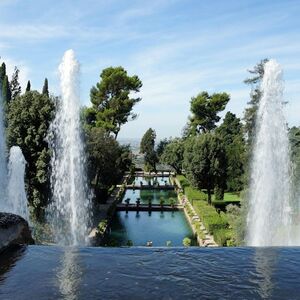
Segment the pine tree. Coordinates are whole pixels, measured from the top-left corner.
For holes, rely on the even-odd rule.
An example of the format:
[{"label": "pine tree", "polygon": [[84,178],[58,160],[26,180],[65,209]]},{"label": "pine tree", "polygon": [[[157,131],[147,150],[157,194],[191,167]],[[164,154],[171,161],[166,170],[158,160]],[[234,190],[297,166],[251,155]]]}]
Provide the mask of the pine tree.
[{"label": "pine tree", "polygon": [[253,70],[248,70],[249,73],[253,75],[253,77],[247,78],[244,83],[251,86],[250,100],[247,104],[249,105],[245,110],[244,114],[245,128],[246,135],[247,137],[248,145],[252,144],[255,128],[256,118],[256,114],[261,96],[260,86],[264,73],[264,66],[268,59],[263,59],[255,66],[254,66]]},{"label": "pine tree", "polygon": [[43,95],[47,95],[49,97],[48,83],[48,79],[46,78],[45,77],[42,93]]},{"label": "pine tree", "polygon": [[19,69],[16,67],[15,67],[10,84],[11,98],[11,100],[15,100],[21,93],[21,87],[19,81]]},{"label": "pine tree", "polygon": [[30,80],[28,80],[26,88],[26,92],[29,92],[31,89],[31,84]]},{"label": "pine tree", "polygon": [[142,99],[139,97],[133,98],[134,93],[138,93],[142,86],[142,82],[136,75],[132,76],[128,76],[127,71],[122,67],[110,67],[103,70],[100,75],[100,81],[94,86],[92,88],[90,92],[90,97],[93,107],[96,112],[96,127],[102,127],[108,132],[114,134],[116,139],[120,130],[122,125],[127,123],[129,120],[133,120],[137,118],[137,115],[133,111],[134,106]]}]

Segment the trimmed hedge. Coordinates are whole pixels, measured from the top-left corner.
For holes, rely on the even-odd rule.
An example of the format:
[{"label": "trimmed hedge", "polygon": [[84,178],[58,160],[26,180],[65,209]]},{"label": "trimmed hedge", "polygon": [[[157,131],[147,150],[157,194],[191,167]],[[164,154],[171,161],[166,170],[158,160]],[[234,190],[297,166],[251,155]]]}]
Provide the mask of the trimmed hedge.
[{"label": "trimmed hedge", "polygon": [[214,234],[214,231],[219,229],[226,228],[229,226],[227,218],[225,214],[224,213],[218,214],[215,208],[207,203],[208,202],[201,201],[197,200],[199,201],[194,201],[194,208],[197,213],[200,217],[204,225],[210,234]]},{"label": "trimmed hedge", "polygon": [[182,175],[179,175],[176,177],[180,184],[184,192],[190,201],[197,200],[207,200],[207,195],[201,191],[198,190],[193,188],[190,184],[186,177]]},{"label": "trimmed hedge", "polygon": [[184,176],[180,175],[177,178],[190,202],[193,206],[196,212],[199,216],[204,225],[208,232],[214,236],[214,239],[218,245],[223,246],[233,246],[234,244],[233,234],[232,230],[229,226],[228,219],[225,213],[221,212],[220,214],[216,211],[215,207],[208,204],[206,194],[192,187]]}]

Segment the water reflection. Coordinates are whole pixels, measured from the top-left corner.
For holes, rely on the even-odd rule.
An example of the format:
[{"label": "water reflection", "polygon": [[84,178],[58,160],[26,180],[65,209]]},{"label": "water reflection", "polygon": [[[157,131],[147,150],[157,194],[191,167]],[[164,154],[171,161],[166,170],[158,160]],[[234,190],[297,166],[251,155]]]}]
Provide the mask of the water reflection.
[{"label": "water reflection", "polygon": [[260,295],[263,299],[269,299],[271,296],[274,288],[273,277],[274,270],[276,269],[278,257],[278,250],[275,248],[256,248],[254,257],[254,261],[257,274],[259,278],[257,283],[259,288],[258,291]]},{"label": "water reflection", "polygon": [[5,251],[1,252],[0,259],[0,287],[5,278],[9,271],[14,268],[17,262],[18,261],[23,257],[25,252],[26,252],[26,247],[24,246],[14,246],[16,247],[11,247]]},{"label": "water reflection", "polygon": [[82,278],[83,271],[80,265],[79,256],[79,248],[68,247],[66,248],[61,260],[61,264],[62,268],[58,271],[57,275],[59,290],[63,298],[67,300],[73,300],[78,299],[79,288]]}]

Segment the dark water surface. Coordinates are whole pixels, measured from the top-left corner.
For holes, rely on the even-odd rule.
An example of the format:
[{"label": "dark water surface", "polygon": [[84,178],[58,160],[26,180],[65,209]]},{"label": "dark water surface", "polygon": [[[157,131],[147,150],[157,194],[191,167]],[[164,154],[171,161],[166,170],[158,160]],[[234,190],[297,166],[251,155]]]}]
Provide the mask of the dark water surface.
[{"label": "dark water surface", "polygon": [[300,248],[217,248],[213,249],[197,248],[86,248],[77,249],[41,246],[30,246],[30,247],[12,251],[0,255],[0,299],[97,299],[291,299],[300,299]]}]

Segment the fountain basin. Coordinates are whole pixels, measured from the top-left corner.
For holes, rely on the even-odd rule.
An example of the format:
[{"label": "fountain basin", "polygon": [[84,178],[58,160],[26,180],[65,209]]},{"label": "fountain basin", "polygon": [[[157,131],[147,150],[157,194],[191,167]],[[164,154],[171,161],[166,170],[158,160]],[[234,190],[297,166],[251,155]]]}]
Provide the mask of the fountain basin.
[{"label": "fountain basin", "polygon": [[20,249],[0,255],[0,299],[150,299],[276,299],[280,300],[285,299],[294,300],[299,299],[300,289],[299,281],[300,273],[300,248],[221,248],[157,248],[153,247],[109,248],[80,248],[48,246],[30,246],[25,249]]}]

